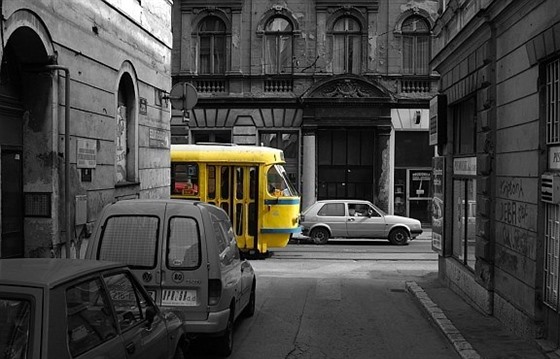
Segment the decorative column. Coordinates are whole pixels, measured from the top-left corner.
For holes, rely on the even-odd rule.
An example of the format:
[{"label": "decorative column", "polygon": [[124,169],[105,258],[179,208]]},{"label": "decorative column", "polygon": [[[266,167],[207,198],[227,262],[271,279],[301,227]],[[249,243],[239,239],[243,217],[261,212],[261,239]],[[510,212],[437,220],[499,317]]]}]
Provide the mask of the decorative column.
[{"label": "decorative column", "polygon": [[302,200],[301,209],[302,211],[308,207],[316,201],[316,139],[315,130],[304,130],[303,135],[303,152],[302,175]]},{"label": "decorative column", "polygon": [[391,128],[389,127],[378,127],[376,139],[377,139],[377,151],[379,160],[376,166],[376,170],[377,196],[376,205],[386,212],[388,212],[391,193],[392,193],[391,186],[391,177],[393,169],[391,158],[390,144]]}]

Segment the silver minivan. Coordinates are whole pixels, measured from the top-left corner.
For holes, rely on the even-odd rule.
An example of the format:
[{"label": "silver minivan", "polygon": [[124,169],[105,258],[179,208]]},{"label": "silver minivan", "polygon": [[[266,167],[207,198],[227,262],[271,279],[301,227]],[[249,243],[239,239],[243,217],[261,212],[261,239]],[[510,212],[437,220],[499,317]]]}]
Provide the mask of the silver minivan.
[{"label": "silver minivan", "polygon": [[358,238],[387,239],[394,245],[405,245],[423,232],[420,221],[412,218],[387,214],[370,202],[363,200],[352,200],[339,199],[335,200],[325,200],[317,201],[300,214],[300,223],[303,227],[302,233],[310,238],[317,244],[326,244],[329,238]]},{"label": "silver minivan", "polygon": [[221,355],[228,356],[232,351],[234,321],[242,315],[252,316],[255,309],[256,277],[250,262],[241,259],[229,217],[225,211],[213,205],[196,201],[180,200],[148,200],[134,199],[119,201],[106,206],[101,212],[86,251],[85,258],[115,261],[127,264],[142,283],[159,306],[173,311],[181,318],[190,336],[209,335],[216,337],[216,348]]}]

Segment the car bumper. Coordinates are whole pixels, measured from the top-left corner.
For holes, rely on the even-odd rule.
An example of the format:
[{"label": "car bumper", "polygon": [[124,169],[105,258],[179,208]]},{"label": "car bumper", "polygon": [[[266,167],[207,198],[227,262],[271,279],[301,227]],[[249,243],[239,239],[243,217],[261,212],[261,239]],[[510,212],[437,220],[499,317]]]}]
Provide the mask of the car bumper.
[{"label": "car bumper", "polygon": [[423,233],[423,230],[421,229],[415,230],[417,229],[410,231],[412,239],[413,238],[415,238]]},{"label": "car bumper", "polygon": [[222,311],[209,313],[206,320],[184,320],[183,323],[186,330],[189,334],[218,334],[222,332],[226,329],[228,320],[230,315],[230,308]]}]

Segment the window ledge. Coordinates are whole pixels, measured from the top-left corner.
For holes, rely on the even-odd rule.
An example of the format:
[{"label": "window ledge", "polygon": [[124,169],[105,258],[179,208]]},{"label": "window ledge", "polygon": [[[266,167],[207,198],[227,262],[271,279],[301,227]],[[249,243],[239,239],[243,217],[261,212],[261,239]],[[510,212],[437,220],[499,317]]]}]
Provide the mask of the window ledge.
[{"label": "window ledge", "polygon": [[121,182],[115,183],[115,188],[131,187],[135,186],[139,186],[140,184],[140,182],[136,182],[124,181],[126,182]]}]

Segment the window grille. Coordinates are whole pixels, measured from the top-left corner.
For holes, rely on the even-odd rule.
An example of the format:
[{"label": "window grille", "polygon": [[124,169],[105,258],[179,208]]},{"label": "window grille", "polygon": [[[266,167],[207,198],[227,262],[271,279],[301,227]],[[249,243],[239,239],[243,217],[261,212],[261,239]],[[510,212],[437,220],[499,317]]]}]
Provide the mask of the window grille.
[{"label": "window grille", "polygon": [[560,142],[559,126],[560,118],[560,70],[560,58],[559,58],[546,65],[546,106],[547,118],[546,122],[547,136],[547,144],[554,144]]},{"label": "window grille", "polygon": [[546,218],[545,229],[545,249],[544,272],[544,303],[553,309],[558,310],[559,265],[560,249],[560,206],[556,204],[545,204],[545,214]]}]

